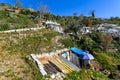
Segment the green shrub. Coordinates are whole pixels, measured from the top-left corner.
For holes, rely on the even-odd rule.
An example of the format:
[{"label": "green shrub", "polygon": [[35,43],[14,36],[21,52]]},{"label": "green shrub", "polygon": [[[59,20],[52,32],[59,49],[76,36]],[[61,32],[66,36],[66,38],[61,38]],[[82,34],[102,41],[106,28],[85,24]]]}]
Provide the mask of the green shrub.
[{"label": "green shrub", "polygon": [[9,30],[10,28],[8,23],[1,23],[0,26],[0,31]]},{"label": "green shrub", "polygon": [[110,55],[115,58],[120,59],[120,52],[116,52],[114,53],[108,53],[108,55]]},{"label": "green shrub", "polygon": [[94,41],[97,43],[101,43],[101,37],[102,33],[94,32],[90,34],[89,33],[89,37]]},{"label": "green shrub", "polygon": [[99,71],[91,71],[88,73],[90,73],[94,76],[91,76],[95,79],[93,80],[110,80],[108,77]]},{"label": "green shrub", "polygon": [[75,46],[74,43],[71,38],[67,38],[69,39],[61,39],[60,42],[67,48],[74,46]]},{"label": "green shrub", "polygon": [[9,13],[5,11],[0,11],[0,19],[6,19],[8,17]]},{"label": "green shrub", "polygon": [[66,78],[64,79],[67,80],[111,80],[109,78],[102,73],[98,71],[95,71],[82,69],[80,72],[74,72],[67,74]]},{"label": "green shrub", "polygon": [[46,37],[47,40],[50,40],[58,34],[56,33],[57,34],[53,33],[49,34],[51,33],[46,33],[42,35],[45,37]]},{"label": "green shrub", "polygon": [[109,56],[104,53],[94,53],[94,55],[97,60],[97,61],[101,63],[103,67],[104,68],[112,72],[112,71],[116,71],[117,70],[117,66],[116,66],[113,64],[114,62],[112,58],[112,57]]}]

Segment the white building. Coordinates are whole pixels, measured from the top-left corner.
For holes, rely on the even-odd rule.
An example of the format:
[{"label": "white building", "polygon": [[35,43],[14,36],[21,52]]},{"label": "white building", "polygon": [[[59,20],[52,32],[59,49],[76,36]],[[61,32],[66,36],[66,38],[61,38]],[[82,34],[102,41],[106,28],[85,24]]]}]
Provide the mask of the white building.
[{"label": "white building", "polygon": [[92,33],[92,29],[89,27],[85,27],[81,28],[82,35],[83,34]]},{"label": "white building", "polygon": [[46,21],[45,24],[46,27],[49,28],[53,29],[55,31],[63,34],[64,33],[64,29],[60,26],[61,25],[56,22],[48,21]]},{"label": "white building", "polygon": [[120,26],[118,26],[114,24],[101,24],[100,27],[97,28],[98,31],[105,33],[109,33],[114,37],[118,37],[120,40]]}]

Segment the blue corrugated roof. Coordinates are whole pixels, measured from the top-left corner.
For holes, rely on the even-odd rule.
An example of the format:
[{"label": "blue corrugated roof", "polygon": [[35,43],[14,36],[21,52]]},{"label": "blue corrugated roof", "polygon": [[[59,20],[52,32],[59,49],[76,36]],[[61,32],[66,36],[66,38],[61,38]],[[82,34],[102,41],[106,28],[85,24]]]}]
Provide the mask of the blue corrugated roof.
[{"label": "blue corrugated roof", "polygon": [[78,55],[84,54],[86,52],[84,51],[74,47],[73,47],[69,49],[71,50],[71,51]]}]

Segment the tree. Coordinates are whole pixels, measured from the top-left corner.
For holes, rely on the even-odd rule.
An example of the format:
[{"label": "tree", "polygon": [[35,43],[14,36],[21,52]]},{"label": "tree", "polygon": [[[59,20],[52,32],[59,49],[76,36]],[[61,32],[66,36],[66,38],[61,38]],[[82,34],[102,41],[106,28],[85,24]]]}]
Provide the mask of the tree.
[{"label": "tree", "polygon": [[90,19],[83,19],[82,21],[84,25],[88,27],[88,26],[91,27],[92,25],[92,20]]},{"label": "tree", "polygon": [[80,14],[79,18],[81,19],[79,20],[83,20],[84,17],[83,14]]},{"label": "tree", "polygon": [[45,4],[43,4],[41,3],[38,8],[39,14],[40,14],[40,18],[44,18],[43,17],[45,13],[49,13],[49,10],[47,5]]},{"label": "tree", "polygon": [[91,13],[91,15],[94,19],[95,15],[94,12],[96,11],[92,10]]},{"label": "tree", "polygon": [[77,16],[77,12],[75,12],[74,11],[73,16]]},{"label": "tree", "polygon": [[42,13],[48,13],[49,11],[48,6],[43,4],[40,4],[39,9],[38,7],[39,10],[37,11],[40,11]]},{"label": "tree", "polygon": [[105,34],[101,35],[102,36],[101,41],[101,45],[102,45],[104,50],[107,51],[108,51],[109,45],[111,44],[112,40],[112,36],[109,34],[107,34],[103,35]]},{"label": "tree", "polygon": [[87,26],[91,27],[92,25],[92,20],[88,19],[87,24]]},{"label": "tree", "polygon": [[19,0],[15,0],[15,7],[18,8],[22,8],[22,4]]},{"label": "tree", "polygon": [[76,36],[77,34],[77,33],[80,29],[81,25],[79,21],[72,20],[74,21],[69,22],[69,30],[72,31]]}]

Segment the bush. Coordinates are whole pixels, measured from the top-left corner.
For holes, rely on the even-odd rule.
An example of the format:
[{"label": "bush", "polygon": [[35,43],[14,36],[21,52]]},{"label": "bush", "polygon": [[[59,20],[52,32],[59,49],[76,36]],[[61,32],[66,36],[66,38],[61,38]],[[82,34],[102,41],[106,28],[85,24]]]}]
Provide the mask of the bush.
[{"label": "bush", "polygon": [[69,39],[61,39],[60,42],[67,48],[74,46],[74,43],[71,38],[67,38]]},{"label": "bush", "polygon": [[116,52],[114,53],[108,53],[108,55],[111,55],[112,57],[116,57],[114,58],[120,59],[120,52]]},{"label": "bush", "polygon": [[109,80],[109,78],[100,72],[99,71],[95,71],[82,69],[80,72],[74,72],[67,74],[66,78],[64,79],[67,80]]},{"label": "bush", "polygon": [[4,23],[0,24],[0,31],[9,30],[10,28],[8,23]]},{"label": "bush", "polygon": [[5,11],[0,11],[0,19],[6,19],[8,17],[9,13]]},{"label": "bush", "polygon": [[92,73],[94,80],[110,80],[107,76],[102,73],[98,71],[92,71],[89,73]]},{"label": "bush", "polygon": [[101,63],[103,67],[104,68],[112,72],[116,71],[117,70],[117,66],[116,66],[113,64],[114,62],[112,57],[110,57],[104,53],[101,53],[97,54],[99,53],[94,53],[94,55],[97,60],[97,61]]},{"label": "bush", "polygon": [[89,36],[91,39],[97,43],[101,43],[101,37],[102,33],[94,32],[92,33],[90,33]]}]

